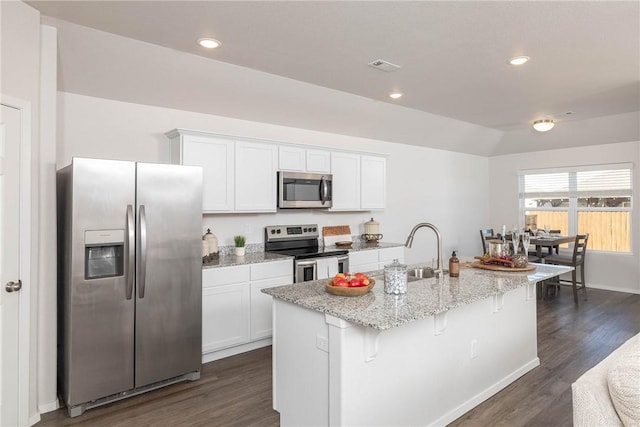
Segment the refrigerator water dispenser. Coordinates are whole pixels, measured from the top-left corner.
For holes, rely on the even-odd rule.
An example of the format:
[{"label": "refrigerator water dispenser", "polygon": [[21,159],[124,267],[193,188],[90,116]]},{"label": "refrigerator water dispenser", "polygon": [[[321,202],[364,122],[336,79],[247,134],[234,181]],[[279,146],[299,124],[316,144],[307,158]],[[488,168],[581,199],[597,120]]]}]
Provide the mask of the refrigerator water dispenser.
[{"label": "refrigerator water dispenser", "polygon": [[85,231],[85,280],[111,277],[122,276],[124,271],[124,230],[119,229],[113,230],[93,230]]}]

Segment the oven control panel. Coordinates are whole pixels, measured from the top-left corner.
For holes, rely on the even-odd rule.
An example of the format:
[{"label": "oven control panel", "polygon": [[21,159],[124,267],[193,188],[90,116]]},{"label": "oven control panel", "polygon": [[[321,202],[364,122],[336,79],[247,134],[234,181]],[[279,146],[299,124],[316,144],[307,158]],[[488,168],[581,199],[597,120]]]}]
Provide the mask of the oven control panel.
[{"label": "oven control panel", "polygon": [[282,240],[291,240],[302,239],[319,238],[318,224],[305,224],[303,225],[289,225],[269,226],[265,227],[265,230],[267,241]]}]

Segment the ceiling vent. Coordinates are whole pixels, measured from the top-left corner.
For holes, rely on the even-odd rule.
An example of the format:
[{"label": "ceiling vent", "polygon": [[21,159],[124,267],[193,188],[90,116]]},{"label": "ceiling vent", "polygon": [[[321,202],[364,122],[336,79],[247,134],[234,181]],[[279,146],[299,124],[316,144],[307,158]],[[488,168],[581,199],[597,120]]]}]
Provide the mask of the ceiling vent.
[{"label": "ceiling vent", "polygon": [[368,65],[372,67],[381,71],[390,72],[396,71],[400,69],[401,67],[399,66],[383,60],[381,59],[371,61]]}]

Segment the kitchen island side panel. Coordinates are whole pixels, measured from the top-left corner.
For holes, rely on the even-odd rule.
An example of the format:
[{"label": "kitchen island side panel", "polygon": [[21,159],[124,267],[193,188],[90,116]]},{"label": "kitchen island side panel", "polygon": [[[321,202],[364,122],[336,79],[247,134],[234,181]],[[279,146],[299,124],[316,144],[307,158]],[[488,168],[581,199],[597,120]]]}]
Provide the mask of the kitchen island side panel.
[{"label": "kitchen island side panel", "polygon": [[[452,421],[538,365],[536,334],[535,283],[388,330],[380,331],[279,301],[275,307],[281,325],[297,325],[294,329],[277,330],[273,357],[280,357],[280,351],[284,349],[297,356],[293,362],[299,362],[296,368],[286,365],[287,375],[295,382],[281,383],[283,365],[274,366],[274,391],[278,397],[278,410],[281,414],[281,425],[288,425],[442,425]],[[329,385],[327,406],[329,421],[325,422],[303,411],[291,418],[286,412],[299,403],[286,398],[302,388],[306,390]],[[328,329],[328,364],[315,365],[312,359],[304,361],[307,351],[300,352],[301,342],[307,341],[306,347],[315,346],[316,336],[322,329],[318,323],[324,320]],[[405,310],[400,297],[389,301],[391,312]],[[314,319],[314,329],[302,332],[310,319]],[[318,408],[325,404],[321,396],[313,397]],[[327,378],[319,378],[327,367]],[[287,347],[279,345],[286,341]]]},{"label": "kitchen island side panel", "polygon": [[273,391],[274,409],[280,413],[280,426],[328,425],[329,414],[328,410],[329,392],[329,354],[319,347],[319,343],[328,342],[328,327],[325,321],[325,315],[275,298],[273,308],[274,315],[273,356]]}]

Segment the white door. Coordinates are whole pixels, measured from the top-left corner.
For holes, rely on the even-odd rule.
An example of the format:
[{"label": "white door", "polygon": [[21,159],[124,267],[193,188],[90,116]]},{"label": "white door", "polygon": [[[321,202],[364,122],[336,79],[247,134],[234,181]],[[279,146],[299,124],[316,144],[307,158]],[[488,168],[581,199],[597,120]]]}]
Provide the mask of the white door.
[{"label": "white door", "polygon": [[20,108],[17,102],[8,103],[3,96],[0,120],[0,304],[0,426],[19,426],[28,425],[28,363],[29,359],[28,346],[28,294],[25,288],[29,281],[24,271],[25,261],[20,259],[25,256],[25,247],[28,243],[28,236],[24,237],[25,222],[30,222],[29,206],[24,204],[30,193],[20,187],[29,188],[24,181],[24,168],[28,167],[29,141],[28,137],[30,124],[28,108]]}]

